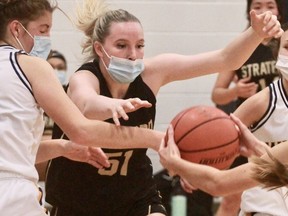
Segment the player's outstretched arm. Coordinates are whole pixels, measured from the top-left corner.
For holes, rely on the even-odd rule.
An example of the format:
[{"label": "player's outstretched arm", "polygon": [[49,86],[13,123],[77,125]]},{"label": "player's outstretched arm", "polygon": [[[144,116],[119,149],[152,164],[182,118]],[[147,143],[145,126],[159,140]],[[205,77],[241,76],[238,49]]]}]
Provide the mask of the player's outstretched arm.
[{"label": "player's outstretched arm", "polygon": [[[247,30],[243,32],[228,44],[225,48],[213,51],[192,55],[182,55],[167,53],[169,54],[162,54],[155,57],[146,59],[145,62],[145,74],[149,72],[149,78],[153,77],[153,80],[157,80],[162,85],[177,80],[182,80],[205,75],[217,72],[231,71],[236,70],[244,64],[264,38],[271,37],[280,37],[283,32],[279,22],[275,16],[268,12],[258,15],[253,10],[251,13],[251,26]],[[176,69],[178,73],[174,73]]]},{"label": "player's outstretched arm", "polygon": [[107,97],[99,94],[100,90],[99,81],[96,76],[89,71],[82,70],[77,72],[72,75],[69,81],[68,95],[71,99],[85,116],[90,119],[105,120],[111,118],[113,118],[115,125],[119,126],[120,124],[119,118],[123,118],[124,120],[128,120],[128,113],[136,111],[141,108],[148,108],[152,106],[148,101],[142,100],[135,98],[123,99]]}]

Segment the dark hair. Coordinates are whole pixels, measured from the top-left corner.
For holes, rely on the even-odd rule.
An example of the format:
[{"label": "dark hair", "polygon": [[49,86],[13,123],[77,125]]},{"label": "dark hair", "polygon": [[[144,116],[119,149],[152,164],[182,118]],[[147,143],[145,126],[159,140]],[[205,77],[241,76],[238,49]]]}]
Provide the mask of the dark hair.
[{"label": "dark hair", "polygon": [[27,23],[30,21],[36,20],[38,18],[42,15],[44,11],[47,11],[52,13],[55,8],[57,7],[57,2],[53,7],[49,0],[1,0],[0,3],[0,15],[1,19],[0,24],[0,39],[3,39],[5,35],[6,31],[6,27],[9,22],[15,19],[19,20],[26,28]]},{"label": "dark hair", "polygon": [[62,60],[64,60],[62,61],[66,64],[64,65],[67,65],[66,59],[63,54],[56,50],[51,50],[47,59],[48,60],[51,58],[58,58]]},{"label": "dark hair", "polygon": [[288,22],[286,22],[281,25],[281,26],[283,30],[284,31],[288,30]]},{"label": "dark hair", "polygon": [[[282,23],[284,18],[284,13],[283,9],[284,5],[282,0],[275,0],[275,2],[276,2],[279,14],[278,17],[279,15],[279,19],[278,19],[280,23]],[[249,17],[250,9],[251,5],[253,0],[247,0],[247,4],[246,11],[247,19],[250,20],[250,15]]]}]

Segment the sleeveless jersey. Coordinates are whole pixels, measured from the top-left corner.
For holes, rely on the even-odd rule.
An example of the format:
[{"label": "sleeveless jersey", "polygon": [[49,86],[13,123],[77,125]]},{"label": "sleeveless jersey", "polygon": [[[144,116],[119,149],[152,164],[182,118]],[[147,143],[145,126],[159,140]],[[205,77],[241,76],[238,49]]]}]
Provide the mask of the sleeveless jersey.
[{"label": "sleeveless jersey", "polygon": [[[251,128],[251,130],[255,136],[261,140],[266,142],[268,145],[273,146],[282,142],[288,140],[288,98],[286,93],[281,79],[269,84],[270,97],[269,106],[266,112],[262,118],[255,124]],[[263,213],[280,216],[288,216],[288,202],[286,194],[288,192],[286,187],[284,187],[269,191],[260,187],[255,187],[250,189],[243,192],[242,196],[241,207],[241,211],[246,212],[256,212]]]},{"label": "sleeveless jersey", "polygon": [[[155,185],[152,176],[153,172],[152,168],[152,164],[146,153],[147,149],[119,149],[115,150],[107,149],[102,150],[107,154],[112,165],[107,169],[97,169],[88,164],[75,162],[64,158],[53,159],[50,163],[48,170],[46,185],[46,200],[54,206],[62,206],[74,208],[82,210],[84,215],[101,215],[105,216],[126,215],[130,208],[140,200],[147,196],[151,190],[155,190]],[[124,99],[138,97],[143,100],[147,100],[152,104],[152,108],[142,108],[134,112],[128,114],[129,120],[125,121],[120,119],[121,125],[141,127],[153,129],[155,119],[156,109],[155,111],[156,100],[155,96],[149,87],[145,84],[139,75],[130,85]],[[91,72],[98,78],[100,87],[100,94],[111,98],[112,96],[107,86],[107,84],[100,70],[98,61],[94,61],[83,65],[79,70],[87,70]],[[53,138],[61,137],[62,133],[53,134]],[[113,123],[113,119],[108,119],[107,122]]]},{"label": "sleeveless jersey", "polygon": [[[272,49],[268,46],[266,46],[262,44],[260,44],[246,62],[237,70],[236,71],[236,76],[240,79],[244,78],[251,77],[250,82],[254,82],[259,85],[258,86],[257,92],[260,91],[266,87],[271,83],[277,79],[279,78],[279,73],[277,69],[275,67],[276,62],[274,57],[273,56]],[[245,102],[245,98],[238,98],[237,101],[237,108],[244,100]]]},{"label": "sleeveless jersey", "polygon": [[0,178],[2,177],[19,176],[37,182],[38,176],[35,166],[36,155],[42,135],[44,127],[43,115],[43,111],[37,104],[33,95],[32,88],[27,78],[23,72],[17,60],[17,55],[26,54],[8,45],[0,46],[0,129],[1,133],[0,138]]}]

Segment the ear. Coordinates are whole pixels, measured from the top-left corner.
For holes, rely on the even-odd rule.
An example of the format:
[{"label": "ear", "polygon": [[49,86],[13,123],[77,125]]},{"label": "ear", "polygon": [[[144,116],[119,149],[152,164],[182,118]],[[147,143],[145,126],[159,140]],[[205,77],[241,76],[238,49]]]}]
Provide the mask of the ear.
[{"label": "ear", "polygon": [[21,31],[21,26],[20,26],[18,21],[16,20],[11,21],[8,25],[10,27],[8,27],[10,31],[12,34],[13,35],[16,37],[18,37],[20,35]]},{"label": "ear", "polygon": [[95,41],[93,45],[94,50],[97,55],[101,58],[103,57],[104,53],[103,54],[103,49],[101,43],[97,41]]}]

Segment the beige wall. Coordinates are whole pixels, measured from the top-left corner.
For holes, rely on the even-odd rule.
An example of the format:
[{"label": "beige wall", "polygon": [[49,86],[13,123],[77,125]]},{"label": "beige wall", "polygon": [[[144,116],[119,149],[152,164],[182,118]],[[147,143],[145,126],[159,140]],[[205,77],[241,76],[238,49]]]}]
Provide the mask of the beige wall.
[{"label": "beige wall", "polygon": [[[246,27],[247,23],[245,16],[246,0],[156,0],[132,0],[128,1],[114,0],[110,0],[111,8],[122,8],[127,10],[137,16],[141,21],[145,31],[145,56],[148,57],[165,52],[174,52],[184,54],[194,54],[224,47],[230,41],[234,38]],[[211,90],[215,80],[215,75],[207,76],[186,81],[176,82],[163,87],[157,97],[157,112],[155,129],[165,131],[169,122],[178,112],[187,107],[202,104],[213,105],[210,98]],[[57,11],[54,14],[54,25],[52,29],[52,47],[64,53],[67,58],[69,64],[68,69],[71,74],[82,63],[80,43],[83,37],[82,33],[76,30],[68,19],[61,12]],[[60,7],[73,18],[73,12],[75,8],[75,0],[58,0]],[[151,157],[156,171],[161,168],[158,161],[158,156],[153,152],[149,152]]]}]

